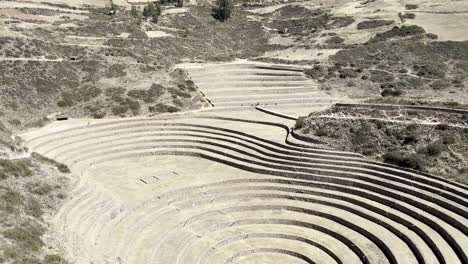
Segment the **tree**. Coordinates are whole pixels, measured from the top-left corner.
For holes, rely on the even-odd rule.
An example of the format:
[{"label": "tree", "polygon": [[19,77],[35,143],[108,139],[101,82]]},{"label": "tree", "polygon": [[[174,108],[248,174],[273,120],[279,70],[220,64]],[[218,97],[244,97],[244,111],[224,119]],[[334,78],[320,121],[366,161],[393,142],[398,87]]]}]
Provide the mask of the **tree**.
[{"label": "tree", "polygon": [[233,0],[217,0],[217,7],[213,10],[214,12],[213,16],[218,19],[222,21],[224,21],[230,18],[233,11],[234,5]]},{"label": "tree", "polygon": [[177,0],[177,7],[183,7],[184,1],[185,0]]},{"label": "tree", "polygon": [[151,17],[153,22],[156,23],[158,22],[158,19],[162,11],[160,3],[158,2],[152,3],[154,2],[149,2],[144,8],[143,12],[143,16],[146,18]]},{"label": "tree", "polygon": [[130,12],[130,15],[135,18],[139,18],[140,16],[140,14],[137,8],[135,7],[137,6],[132,5]]},{"label": "tree", "polygon": [[107,14],[113,16],[115,15],[117,11],[117,7],[113,2],[113,0],[110,0],[110,6],[109,4]]}]

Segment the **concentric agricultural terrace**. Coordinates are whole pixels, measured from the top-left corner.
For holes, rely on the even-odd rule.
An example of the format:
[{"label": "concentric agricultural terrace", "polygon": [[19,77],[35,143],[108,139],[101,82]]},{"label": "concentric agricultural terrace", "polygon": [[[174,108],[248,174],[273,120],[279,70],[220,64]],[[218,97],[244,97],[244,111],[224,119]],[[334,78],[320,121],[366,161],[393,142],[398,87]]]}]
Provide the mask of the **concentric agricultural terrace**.
[{"label": "concentric agricultural terrace", "polygon": [[243,62],[223,65],[184,65],[214,106],[205,111],[153,117],[106,120],[72,120],[53,124],[39,130],[22,135],[30,149],[69,165],[76,176],[76,186],[69,200],[54,219],[55,230],[71,258],[78,263],[383,263],[468,263],[468,187],[432,176],[418,174],[368,160],[356,154],[323,149],[293,137],[289,129],[295,121],[257,111],[253,106],[258,105],[291,115],[325,107],[336,101],[317,91],[296,68]]}]

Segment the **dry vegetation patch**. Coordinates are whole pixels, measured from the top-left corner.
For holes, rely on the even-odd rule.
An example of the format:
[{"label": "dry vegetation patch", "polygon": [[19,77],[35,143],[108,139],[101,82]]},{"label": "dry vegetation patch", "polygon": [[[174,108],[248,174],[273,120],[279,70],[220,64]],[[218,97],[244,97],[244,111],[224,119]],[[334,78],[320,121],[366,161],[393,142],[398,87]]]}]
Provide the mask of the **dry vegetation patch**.
[{"label": "dry vegetation patch", "polygon": [[296,129],[302,134],[327,144],[336,149],[360,153],[372,158],[396,165],[450,178],[468,184],[468,152],[466,148],[468,144],[468,115],[429,111],[403,110],[380,110],[372,108],[361,108],[335,107],[320,114],[312,114],[299,120],[296,124]]},{"label": "dry vegetation patch", "polygon": [[36,154],[29,158],[14,160],[0,159],[0,262],[4,263],[59,264],[64,264],[68,262],[60,256],[60,250],[57,245],[50,244],[44,239],[44,235],[50,230],[44,219],[55,213],[65,198],[68,186],[68,179],[62,174],[70,172],[66,166]]}]

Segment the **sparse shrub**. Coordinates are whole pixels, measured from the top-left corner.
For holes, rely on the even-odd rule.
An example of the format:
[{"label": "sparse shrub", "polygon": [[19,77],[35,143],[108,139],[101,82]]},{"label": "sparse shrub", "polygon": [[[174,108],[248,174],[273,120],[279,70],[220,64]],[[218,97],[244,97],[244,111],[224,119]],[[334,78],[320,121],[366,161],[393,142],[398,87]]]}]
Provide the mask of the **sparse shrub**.
[{"label": "sparse shrub", "polygon": [[166,105],[162,103],[159,103],[153,106],[149,106],[149,110],[150,112],[159,113],[172,113],[180,111],[180,109],[174,106],[168,105]]},{"label": "sparse shrub", "polygon": [[60,172],[65,173],[69,173],[71,172],[67,165],[63,164],[58,164],[57,167]]},{"label": "sparse shrub", "polygon": [[417,16],[413,13],[404,13],[406,14],[402,15],[402,18],[405,19],[415,19],[416,17]]},{"label": "sparse shrub", "polygon": [[216,7],[212,9],[213,13],[212,16],[221,21],[224,21],[230,18],[232,14],[234,8],[234,4],[233,0],[217,0]]},{"label": "sparse shrub", "polygon": [[442,80],[437,80],[433,82],[430,86],[432,89],[437,90],[445,89],[449,87],[451,83],[450,82],[449,80],[445,79],[440,79]]},{"label": "sparse shrub", "polygon": [[60,256],[58,255],[46,255],[43,261],[43,264],[68,264],[68,262]]},{"label": "sparse shrub", "polygon": [[128,105],[130,110],[131,110],[133,115],[138,115],[141,107],[139,102],[135,100],[133,100],[129,98],[127,98],[126,101]]},{"label": "sparse shrub", "polygon": [[325,41],[325,43],[330,44],[340,44],[344,42],[346,40],[338,36],[334,36],[330,38]]},{"label": "sparse shrub", "polygon": [[394,23],[394,21],[392,20],[367,20],[357,24],[357,28],[358,30],[362,30],[374,28],[390,25]]},{"label": "sparse shrub", "polygon": [[444,135],[442,138],[442,143],[446,145],[451,145],[456,143],[456,140],[455,136],[451,135]]},{"label": "sparse shrub", "polygon": [[29,160],[23,159],[25,160],[12,160],[0,159],[0,173],[5,175],[17,177],[25,177],[33,175],[33,171],[31,170],[32,164]]},{"label": "sparse shrub", "polygon": [[325,69],[321,66],[320,65],[316,65],[312,68],[304,70],[304,73],[308,76],[313,79],[319,79],[319,78],[324,76],[326,73]]},{"label": "sparse shrub", "polygon": [[126,113],[129,109],[128,105],[124,104],[125,105],[118,105],[111,108],[112,113],[115,115],[122,115],[126,114]]},{"label": "sparse shrub", "polygon": [[180,89],[172,88],[167,90],[169,91],[169,92],[173,98],[181,97],[184,98],[190,98],[191,96],[191,94],[184,91]]},{"label": "sparse shrub", "polygon": [[25,211],[27,214],[36,218],[42,217],[42,216],[44,213],[42,206],[39,202],[39,201],[33,198],[30,198],[26,204]]},{"label": "sparse shrub", "polygon": [[19,126],[21,125],[21,121],[18,119],[12,119],[8,120],[8,124],[9,122],[10,124],[15,126]]},{"label": "sparse shrub", "polygon": [[0,208],[17,207],[23,205],[25,201],[25,197],[20,193],[17,191],[11,190],[7,190],[2,196],[1,194]]},{"label": "sparse shrub", "polygon": [[395,27],[388,31],[381,33],[379,33],[368,41],[368,43],[378,42],[383,41],[385,41],[392,38],[399,37],[407,37],[425,34],[427,32],[421,27],[416,25],[412,25],[408,26],[404,25],[401,27],[395,26]]},{"label": "sparse shrub", "polygon": [[382,91],[381,96],[385,97],[390,96],[400,96],[405,92],[401,91],[403,90],[390,88],[386,88]]},{"label": "sparse shrub", "polygon": [[161,5],[158,0],[157,2],[150,2],[145,6],[143,11],[143,15],[145,18],[149,18],[151,17],[153,23],[157,23],[160,15],[162,11]]},{"label": "sparse shrub", "polygon": [[146,100],[149,98],[148,93],[146,90],[138,89],[134,89],[136,90],[131,90],[127,92],[127,95],[130,97],[135,99]]},{"label": "sparse shrub", "polygon": [[166,88],[164,86],[157,84],[152,84],[151,88],[147,90],[138,89],[132,90],[130,90],[127,94],[128,96],[132,98],[141,100],[145,102],[146,103],[151,103],[153,102],[158,98],[163,95]]},{"label": "sparse shrub", "polygon": [[140,18],[140,13],[135,5],[132,5],[130,12],[130,15],[135,18]]},{"label": "sparse shrub", "polygon": [[26,185],[26,186],[30,192],[40,196],[47,195],[53,191],[54,189],[54,187],[47,183],[38,183],[36,184],[30,184]]},{"label": "sparse shrub", "polygon": [[173,104],[178,107],[183,107],[184,104],[183,101],[178,98],[174,98],[176,99],[173,99]]},{"label": "sparse shrub", "polygon": [[383,156],[384,162],[396,165],[403,167],[419,170],[423,169],[423,159],[419,156],[416,154],[405,154],[404,152],[398,151],[393,151],[387,153]]},{"label": "sparse shrub", "polygon": [[418,8],[418,5],[414,4],[406,4],[405,7],[407,10],[413,10]]},{"label": "sparse shrub", "polygon": [[334,17],[332,18],[332,22],[327,25],[327,29],[332,29],[346,27],[354,23],[355,21],[355,19],[353,17],[349,16],[345,16],[343,17]]},{"label": "sparse shrub", "polygon": [[61,96],[62,96],[61,100],[58,101],[57,104],[60,107],[70,107],[74,105],[76,103],[73,100],[73,95],[72,97],[71,92],[62,92]]},{"label": "sparse shrub", "polygon": [[42,162],[56,166],[59,171],[63,173],[71,173],[67,165],[66,167],[66,165],[49,158],[42,155],[38,153],[34,152],[30,155],[34,158]]},{"label": "sparse shrub", "polygon": [[84,86],[74,90],[70,91],[65,91],[61,93],[61,99],[58,103],[59,108],[60,107],[69,107],[74,105],[75,103],[80,102],[87,102],[99,96],[102,92],[100,88],[90,85],[84,85]]},{"label": "sparse shrub", "polygon": [[396,79],[395,78],[392,74],[386,72],[380,71],[371,71],[371,80],[372,82],[383,83],[387,83],[392,82]]},{"label": "sparse shrub", "polygon": [[436,125],[435,129],[438,130],[444,131],[449,129],[449,125],[444,123],[443,123]]},{"label": "sparse shrub", "polygon": [[110,66],[107,71],[105,75],[108,78],[115,78],[124,77],[127,75],[126,68],[124,65],[120,64],[115,64],[111,66]]},{"label": "sparse shrub", "polygon": [[324,127],[321,126],[315,130],[315,135],[319,137],[327,137],[329,135],[329,131]]},{"label": "sparse shrub", "polygon": [[339,73],[339,77],[343,79],[346,78],[355,78],[359,76],[358,72],[356,72],[356,70],[349,68],[342,68],[338,71]]},{"label": "sparse shrub", "polygon": [[26,249],[34,251],[38,251],[44,244],[40,238],[46,230],[37,224],[30,222],[28,222],[20,227],[16,227],[6,230],[2,232],[4,237],[8,239],[12,240],[17,244]]},{"label": "sparse shrub", "polygon": [[294,129],[301,129],[304,125],[304,124],[306,117],[304,116],[299,116],[295,123]]},{"label": "sparse shrub", "polygon": [[447,150],[447,146],[445,145],[441,142],[435,142],[430,144],[425,147],[424,152],[428,154],[430,156],[437,156],[441,154],[443,152]]},{"label": "sparse shrub", "polygon": [[427,38],[432,39],[438,39],[438,35],[431,33],[427,33],[426,36]]},{"label": "sparse shrub", "polygon": [[101,119],[105,117],[106,116],[106,112],[99,110],[92,113],[93,118],[97,119]]},{"label": "sparse shrub", "polygon": [[423,77],[444,78],[446,74],[447,68],[447,66],[443,63],[429,62],[424,63],[426,64],[417,64],[413,67],[416,72],[417,70],[417,75],[421,77]]},{"label": "sparse shrub", "polygon": [[121,87],[113,87],[105,90],[105,95],[109,97],[119,96],[124,94],[126,90],[125,88]]}]

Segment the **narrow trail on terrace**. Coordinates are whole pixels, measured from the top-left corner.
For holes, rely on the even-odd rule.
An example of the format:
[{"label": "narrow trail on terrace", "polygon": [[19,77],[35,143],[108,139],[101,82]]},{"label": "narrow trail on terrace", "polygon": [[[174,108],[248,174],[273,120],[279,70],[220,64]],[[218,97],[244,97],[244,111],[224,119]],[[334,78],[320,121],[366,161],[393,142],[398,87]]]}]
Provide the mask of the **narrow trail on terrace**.
[{"label": "narrow trail on terrace", "polygon": [[76,176],[75,188],[70,198],[54,219],[53,225],[71,259],[79,263],[332,263],[344,264],[365,263],[388,263],[395,264],[428,263],[468,264],[468,186],[434,176],[421,174],[365,159],[359,154],[319,148],[316,144],[299,140],[290,130],[298,115],[327,107],[344,99],[331,98],[317,89],[315,83],[305,78],[300,67],[239,61],[234,63],[203,65],[186,64],[179,67],[187,69],[196,85],[213,102],[213,107],[200,111],[160,116],[104,120],[65,121],[21,135],[29,149],[67,164]]}]

